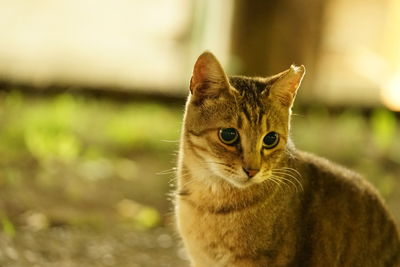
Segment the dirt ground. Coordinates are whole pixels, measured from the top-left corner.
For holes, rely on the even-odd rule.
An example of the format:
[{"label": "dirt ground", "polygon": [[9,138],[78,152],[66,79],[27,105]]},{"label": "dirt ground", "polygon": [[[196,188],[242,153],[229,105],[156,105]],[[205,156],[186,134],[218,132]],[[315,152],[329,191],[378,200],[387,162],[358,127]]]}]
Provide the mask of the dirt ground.
[{"label": "dirt ground", "polygon": [[74,178],[76,173],[68,171],[71,167],[61,165],[49,166],[57,180],[57,184],[43,185],[40,181],[40,172],[35,165],[21,168],[24,177],[28,177],[28,172],[32,174],[34,179],[15,183],[0,185],[0,207],[8,216],[0,220],[3,230],[0,234],[0,267],[98,267],[114,266],[123,267],[180,267],[189,266],[177,235],[170,224],[172,204],[169,198],[171,174],[157,174],[172,167],[168,161],[154,162],[154,155],[142,155],[131,156],[136,167],[135,175],[141,179],[117,179],[113,171],[109,172],[110,177],[88,182],[80,178]]},{"label": "dirt ground", "polygon": [[85,231],[61,227],[58,227],[36,232],[28,231],[20,231],[13,239],[0,233],[0,266],[5,267],[104,267],[112,266],[128,267],[181,267],[188,266],[184,251],[177,246],[177,241],[167,229],[163,228],[158,228],[151,231],[140,232],[117,230],[102,233],[91,231]]}]

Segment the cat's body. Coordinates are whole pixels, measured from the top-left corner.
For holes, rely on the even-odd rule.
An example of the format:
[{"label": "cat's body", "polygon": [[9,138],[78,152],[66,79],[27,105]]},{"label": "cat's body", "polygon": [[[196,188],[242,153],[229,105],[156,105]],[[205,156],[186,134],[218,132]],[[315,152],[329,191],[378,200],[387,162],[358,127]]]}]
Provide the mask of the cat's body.
[{"label": "cat's body", "polygon": [[212,54],[204,53],[197,61],[191,83],[191,94],[186,107],[178,168],[178,188],[176,200],[176,213],[179,230],[193,265],[197,267],[234,266],[400,266],[400,242],[396,227],[376,191],[359,175],[310,154],[296,150],[288,137],[290,109],[305,69],[292,67],[288,71],[266,79],[256,78],[226,77],[221,67]]}]

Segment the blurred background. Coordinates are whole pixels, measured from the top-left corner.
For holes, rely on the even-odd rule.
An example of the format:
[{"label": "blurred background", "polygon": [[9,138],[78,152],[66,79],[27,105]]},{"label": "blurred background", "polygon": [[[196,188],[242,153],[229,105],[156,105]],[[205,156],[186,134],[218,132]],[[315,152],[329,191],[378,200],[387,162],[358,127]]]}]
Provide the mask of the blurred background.
[{"label": "blurred background", "polygon": [[361,173],[380,190],[396,220],[400,222],[400,2],[396,0],[251,0],[84,0],[0,0],[0,266],[189,266],[174,230],[170,194],[174,187],[174,172],[183,108],[193,64],[197,56],[205,50],[210,50],[220,59],[229,74],[237,74],[265,76],[280,72],[294,63],[306,65],[307,73],[294,109],[292,135],[297,147],[327,157]]}]

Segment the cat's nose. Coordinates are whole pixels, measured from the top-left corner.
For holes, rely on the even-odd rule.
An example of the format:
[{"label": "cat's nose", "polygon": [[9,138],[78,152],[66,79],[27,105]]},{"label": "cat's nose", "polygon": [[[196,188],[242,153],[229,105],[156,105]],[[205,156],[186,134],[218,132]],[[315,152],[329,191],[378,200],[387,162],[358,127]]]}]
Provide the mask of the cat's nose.
[{"label": "cat's nose", "polygon": [[245,168],[243,167],[244,172],[246,173],[249,178],[251,178],[255,176],[259,171],[259,169]]}]

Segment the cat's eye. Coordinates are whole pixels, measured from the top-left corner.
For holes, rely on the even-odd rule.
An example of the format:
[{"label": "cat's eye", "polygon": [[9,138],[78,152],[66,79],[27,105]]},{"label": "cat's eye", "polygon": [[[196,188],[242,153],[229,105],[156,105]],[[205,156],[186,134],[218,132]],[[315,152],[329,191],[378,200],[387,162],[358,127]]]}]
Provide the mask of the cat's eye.
[{"label": "cat's eye", "polygon": [[275,147],[279,142],[279,134],[275,132],[269,132],[263,139],[263,144],[264,148],[269,149],[271,149]]},{"label": "cat's eye", "polygon": [[232,128],[221,128],[219,131],[219,137],[222,142],[228,145],[233,145],[237,142],[239,138],[239,134],[236,129]]}]

